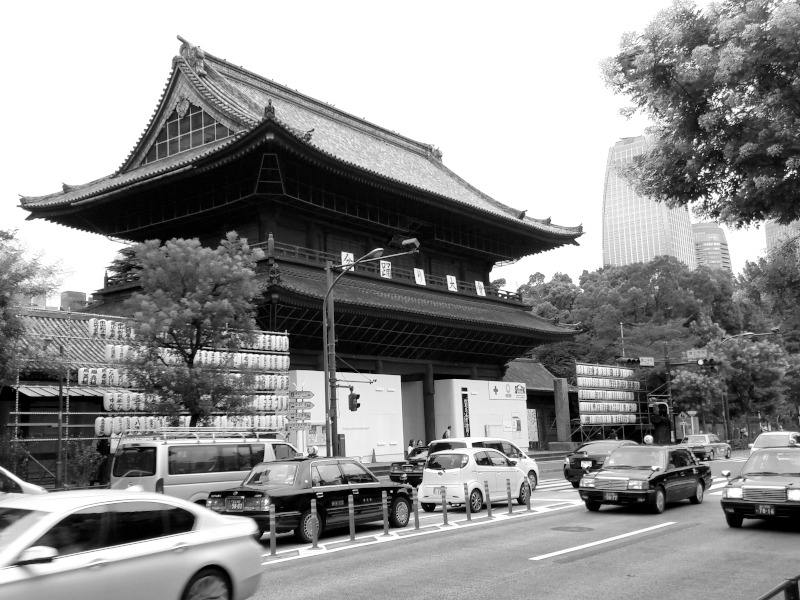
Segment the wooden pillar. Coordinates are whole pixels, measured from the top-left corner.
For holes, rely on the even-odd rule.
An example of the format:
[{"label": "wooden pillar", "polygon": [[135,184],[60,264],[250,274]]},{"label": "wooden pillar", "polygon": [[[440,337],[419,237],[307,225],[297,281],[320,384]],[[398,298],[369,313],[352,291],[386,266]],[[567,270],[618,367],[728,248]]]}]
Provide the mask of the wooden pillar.
[{"label": "wooden pillar", "polygon": [[433,367],[431,363],[427,364],[423,379],[423,404],[425,427],[425,438],[427,442],[438,438],[435,428],[435,401],[434,397],[435,393],[434,374]]},{"label": "wooden pillar", "polygon": [[567,379],[563,378],[554,378],[554,391],[556,420],[557,442],[567,442],[571,441],[569,408]]}]

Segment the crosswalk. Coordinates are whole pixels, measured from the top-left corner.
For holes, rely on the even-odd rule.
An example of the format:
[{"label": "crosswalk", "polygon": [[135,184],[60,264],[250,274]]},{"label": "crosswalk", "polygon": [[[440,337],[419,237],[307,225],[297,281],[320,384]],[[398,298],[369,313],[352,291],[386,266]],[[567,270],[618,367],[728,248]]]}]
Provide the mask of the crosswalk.
[{"label": "crosswalk", "polygon": [[[577,492],[570,482],[564,479],[546,479],[540,481],[534,491],[534,498],[538,495],[542,495],[543,492],[552,492],[556,493],[567,492]],[[727,478],[720,476],[712,478],[712,484],[705,493],[708,495],[721,495],[721,489],[727,484]],[[746,461],[747,457],[730,458],[725,462],[737,462],[742,463]]]}]

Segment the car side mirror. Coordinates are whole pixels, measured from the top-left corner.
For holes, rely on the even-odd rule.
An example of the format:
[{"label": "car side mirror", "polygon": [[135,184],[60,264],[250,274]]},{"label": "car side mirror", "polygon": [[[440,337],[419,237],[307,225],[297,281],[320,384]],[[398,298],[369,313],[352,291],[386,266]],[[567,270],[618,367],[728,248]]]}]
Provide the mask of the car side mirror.
[{"label": "car side mirror", "polygon": [[514,459],[509,459],[509,461],[512,466],[516,466],[518,463],[518,461]]},{"label": "car side mirror", "polygon": [[47,563],[51,562],[54,558],[58,556],[58,552],[55,548],[47,546],[34,546],[25,550],[20,556],[16,563],[19,566],[23,565]]},{"label": "car side mirror", "polygon": [[748,448],[752,449],[754,445],[752,444],[754,443],[749,443],[747,444]]}]

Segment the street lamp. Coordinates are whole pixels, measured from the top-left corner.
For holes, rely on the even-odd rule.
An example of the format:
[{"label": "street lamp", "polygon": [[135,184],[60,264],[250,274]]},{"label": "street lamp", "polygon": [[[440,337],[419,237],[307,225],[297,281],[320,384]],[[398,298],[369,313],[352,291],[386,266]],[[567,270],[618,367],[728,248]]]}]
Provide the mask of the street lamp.
[{"label": "street lamp", "polygon": [[[383,257],[384,248],[376,248],[355,261],[334,265],[332,261],[327,261],[325,266],[326,276],[326,292],[323,298],[322,320],[323,340],[323,361],[326,421],[326,450],[328,456],[337,456],[340,450],[338,436],[337,395],[335,347],[334,301],[332,294],[333,288],[342,276],[359,264],[392,258],[418,252],[420,244],[415,237],[401,241],[401,247],[408,247],[408,250]],[[344,269],[334,280],[332,271],[336,268]]]}]

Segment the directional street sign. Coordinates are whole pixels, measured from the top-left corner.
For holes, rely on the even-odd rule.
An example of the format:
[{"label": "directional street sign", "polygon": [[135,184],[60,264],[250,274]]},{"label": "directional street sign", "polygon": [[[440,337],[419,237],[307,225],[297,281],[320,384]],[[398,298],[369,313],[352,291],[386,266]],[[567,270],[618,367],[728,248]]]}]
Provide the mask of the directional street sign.
[{"label": "directional street sign", "polygon": [[290,422],[286,424],[286,429],[290,431],[297,431],[306,430],[310,429],[310,424]]},{"label": "directional street sign", "polygon": [[314,397],[313,392],[300,390],[301,391],[288,391],[288,395],[290,399],[310,399]]},{"label": "directional street sign", "polygon": [[310,417],[310,413],[298,413],[294,414],[290,414],[285,417],[288,422],[305,421]]},{"label": "directional street sign", "polygon": [[287,405],[289,410],[299,410],[310,409],[314,407],[314,403],[306,401],[294,401],[290,400]]},{"label": "directional street sign", "polygon": [[640,362],[640,366],[648,366],[653,367],[654,365],[654,357],[645,357],[643,356],[639,358]]}]

